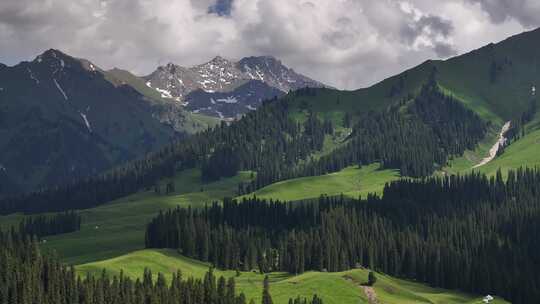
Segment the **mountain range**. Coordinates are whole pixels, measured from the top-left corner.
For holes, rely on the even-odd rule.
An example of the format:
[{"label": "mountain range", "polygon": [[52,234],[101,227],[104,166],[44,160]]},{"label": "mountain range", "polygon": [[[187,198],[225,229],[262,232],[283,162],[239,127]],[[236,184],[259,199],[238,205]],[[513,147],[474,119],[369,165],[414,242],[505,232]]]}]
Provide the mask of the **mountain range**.
[{"label": "mountain range", "polygon": [[218,56],[206,63],[187,68],[172,63],[158,67],[156,71],[147,76],[143,77],[146,81],[146,85],[160,93],[161,97],[184,104],[188,110],[197,113],[202,113],[224,119],[230,119],[237,118],[248,111],[256,109],[265,100],[280,97],[290,91],[306,87],[328,87],[323,84],[298,73],[282,64],[282,62],[271,56],[246,57],[236,62]]},{"label": "mountain range", "polygon": [[296,73],[271,57],[249,57],[235,63],[219,57],[207,63],[187,69],[171,64],[159,68],[149,76],[139,77],[126,70],[114,69],[106,71],[86,59],[75,58],[58,50],[50,49],[29,62],[23,62],[11,67],[0,64],[0,182],[0,196],[29,191],[64,183],[100,173],[114,166],[156,150],[164,145],[217,124],[219,119],[233,119],[261,105],[262,101],[281,96],[287,91],[306,86],[324,86],[318,82]]}]

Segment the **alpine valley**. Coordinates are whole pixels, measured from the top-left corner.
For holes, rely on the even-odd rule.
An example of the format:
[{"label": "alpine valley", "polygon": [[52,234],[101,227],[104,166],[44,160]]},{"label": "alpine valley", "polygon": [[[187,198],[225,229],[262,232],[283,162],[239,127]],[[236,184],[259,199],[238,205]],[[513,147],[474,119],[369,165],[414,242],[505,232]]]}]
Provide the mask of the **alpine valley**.
[{"label": "alpine valley", "polygon": [[540,28],[446,60],[430,60],[369,87],[351,91],[337,90],[294,72],[272,57],[248,57],[235,62],[219,57],[189,69],[170,63],[141,78],[118,68],[106,72],[88,61],[50,50],[30,62],[0,67],[0,188],[5,196],[0,202],[0,303],[181,303],[240,304],[251,303],[374,304],[540,303],[540,239],[540,116],[536,89],[540,83]]}]

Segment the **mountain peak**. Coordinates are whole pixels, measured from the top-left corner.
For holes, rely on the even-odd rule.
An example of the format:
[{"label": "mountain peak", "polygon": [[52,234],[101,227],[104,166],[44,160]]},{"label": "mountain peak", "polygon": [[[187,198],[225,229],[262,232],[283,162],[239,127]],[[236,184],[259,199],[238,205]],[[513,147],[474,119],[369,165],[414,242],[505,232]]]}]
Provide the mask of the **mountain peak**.
[{"label": "mountain peak", "polygon": [[262,100],[271,98],[299,88],[310,87],[324,87],[324,85],[308,78],[283,65],[281,61],[272,56],[257,56],[245,57],[239,61],[228,59],[218,55],[209,61],[186,69],[173,64],[159,67],[157,71],[145,77],[147,85],[160,93],[163,98],[168,98],[178,102],[186,102],[192,111],[201,111],[210,115],[229,118],[253,109],[261,104]]},{"label": "mountain peak", "polygon": [[46,58],[54,58],[69,57],[68,55],[59,50],[50,48],[52,49],[50,49],[47,50],[37,57]]},{"label": "mountain peak", "polygon": [[159,69],[173,73],[174,73],[177,68],[179,67],[178,65],[171,62],[170,62],[165,65],[157,67]]},{"label": "mountain peak", "polygon": [[220,61],[227,60],[221,56],[218,55],[214,57],[211,61]]},{"label": "mountain peak", "polygon": [[218,55],[208,62],[208,63],[216,65],[223,65],[230,64],[231,62],[231,61],[223,57]]},{"label": "mountain peak", "polygon": [[56,49],[51,48],[36,57],[33,62],[36,63],[40,63],[44,61],[49,63],[54,62],[58,62],[62,65],[64,64],[63,62],[67,60],[73,59],[74,58]]},{"label": "mountain peak", "polygon": [[240,67],[245,69],[246,67],[250,68],[263,67],[268,68],[272,67],[275,69],[285,69],[289,70],[289,68],[285,67],[281,61],[276,58],[272,56],[266,55],[261,56],[251,56],[242,58],[238,63]]},{"label": "mountain peak", "polygon": [[252,56],[244,57],[243,59],[255,60],[264,61],[273,61],[282,62],[273,56],[269,55],[262,55],[260,56]]}]

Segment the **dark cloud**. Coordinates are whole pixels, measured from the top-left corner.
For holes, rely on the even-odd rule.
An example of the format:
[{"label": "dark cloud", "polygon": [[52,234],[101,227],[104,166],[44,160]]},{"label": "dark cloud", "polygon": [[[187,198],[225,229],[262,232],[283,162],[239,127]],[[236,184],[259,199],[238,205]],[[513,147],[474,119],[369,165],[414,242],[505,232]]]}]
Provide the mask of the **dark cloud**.
[{"label": "dark cloud", "polygon": [[434,34],[439,34],[447,38],[455,28],[450,20],[446,20],[438,16],[428,15],[426,16],[422,16],[416,23],[418,28],[423,29],[429,28]]},{"label": "dark cloud", "polygon": [[438,57],[443,58],[447,58],[458,54],[458,51],[452,45],[445,43],[439,43],[435,44],[434,50]]},{"label": "dark cloud", "polygon": [[506,21],[509,19],[514,19],[526,27],[530,28],[540,26],[540,1],[536,0],[466,0],[472,3],[479,3],[484,10],[488,13],[492,21],[496,23],[501,23]]},{"label": "dark cloud", "polygon": [[[533,0],[512,0],[512,3],[530,3],[510,7],[502,13],[504,1],[462,0],[442,0],[435,3],[430,0],[316,0],[87,0],[83,1],[61,0],[46,1],[26,0],[0,0],[0,61],[9,64],[31,59],[46,49],[56,48],[74,56],[88,59],[103,68],[121,67],[142,75],[149,73],[159,64],[173,62],[187,66],[203,62],[217,55],[232,58],[255,55],[273,55],[295,70],[339,88],[352,89],[368,85],[432,58],[443,58],[481,46],[522,30],[503,23],[498,24],[486,22],[484,10],[489,11],[495,23],[517,16],[516,9],[526,7],[532,12],[527,15],[519,14],[523,24],[532,24],[536,15]],[[483,4],[471,6],[471,2]]]},{"label": "dark cloud", "polygon": [[411,45],[420,39],[425,39],[428,44],[423,46],[432,48],[438,57],[445,58],[457,54],[457,50],[449,43],[444,39],[448,39],[451,35],[454,29],[454,27],[451,21],[442,18],[438,16],[428,15],[417,17],[414,21],[406,24],[401,30],[401,37],[406,43]]}]

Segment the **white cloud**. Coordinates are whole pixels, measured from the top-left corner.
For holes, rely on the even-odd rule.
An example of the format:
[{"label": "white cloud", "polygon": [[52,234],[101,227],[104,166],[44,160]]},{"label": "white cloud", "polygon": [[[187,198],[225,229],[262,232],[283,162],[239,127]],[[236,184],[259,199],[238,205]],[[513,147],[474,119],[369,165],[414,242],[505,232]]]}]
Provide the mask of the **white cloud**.
[{"label": "white cloud", "polygon": [[371,84],[429,59],[448,56],[456,52],[462,53],[519,32],[533,25],[535,20],[532,14],[519,13],[520,6],[514,4],[505,15],[504,6],[485,5],[491,1],[471,0],[453,0],[439,1],[423,0],[379,0],[234,0],[231,15],[224,17],[208,13],[208,8],[215,0],[111,0],[107,1],[85,0],[78,1],[62,0],[3,0],[0,4],[0,35],[1,47],[0,62],[13,64],[21,60],[27,60],[48,48],[58,48],[72,55],[86,58],[105,68],[116,66],[142,74],[150,73],[156,66],[170,61],[183,65],[199,64],[217,55],[235,58],[252,55],[273,55],[298,71],[336,87],[352,89]]}]

